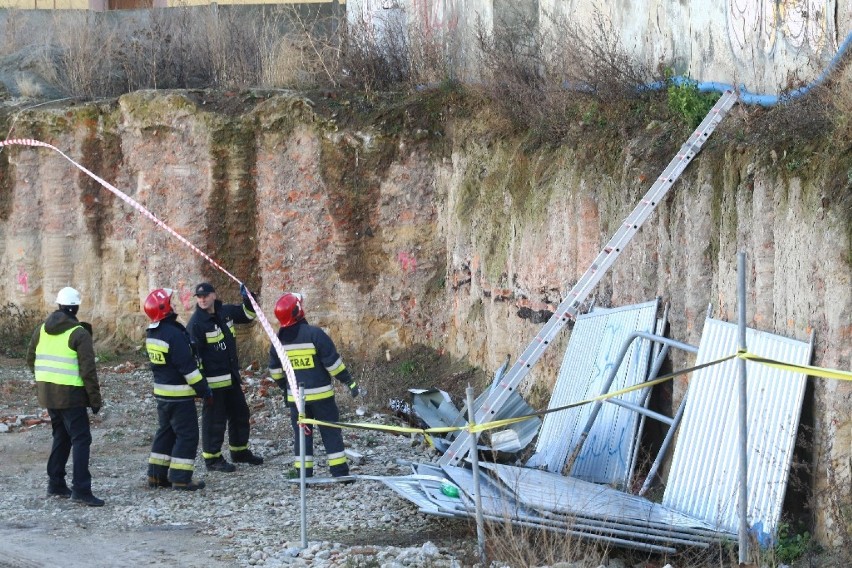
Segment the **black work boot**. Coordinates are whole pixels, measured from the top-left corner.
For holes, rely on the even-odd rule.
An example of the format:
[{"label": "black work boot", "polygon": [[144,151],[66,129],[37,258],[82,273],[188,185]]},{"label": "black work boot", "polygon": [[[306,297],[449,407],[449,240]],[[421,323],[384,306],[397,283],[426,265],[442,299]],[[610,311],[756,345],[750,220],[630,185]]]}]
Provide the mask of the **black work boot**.
[{"label": "black work boot", "polygon": [[105,501],[94,496],[91,492],[85,493],[79,493],[72,490],[71,496],[71,500],[75,502],[80,503],[92,507],[100,507],[104,505]]},{"label": "black work boot", "polygon": [[220,457],[209,460],[205,460],[207,470],[210,471],[223,472],[227,473],[234,472],[237,468],[231,463],[227,462],[224,457]]},{"label": "black work boot", "polygon": [[47,491],[47,495],[54,497],[67,498],[71,497],[72,493],[71,489],[64,485],[59,486],[49,485]]},{"label": "black work boot", "polygon": [[168,480],[150,476],[148,478],[148,488],[154,489],[161,488],[172,488],[172,483]]},{"label": "black work boot", "polygon": [[[288,479],[301,479],[301,472],[300,468],[293,467],[287,474]],[[313,477],[313,468],[307,468],[305,478],[309,478]]]},{"label": "black work boot", "polygon": [[174,490],[185,491],[194,491],[202,489],[206,486],[204,481],[195,482],[197,481],[191,481],[188,483],[172,483],[170,487]]},{"label": "black work boot", "polygon": [[234,463],[247,463],[251,465],[259,465],[263,464],[264,460],[263,458],[255,455],[249,450],[241,450],[243,451],[231,452],[231,457]]}]

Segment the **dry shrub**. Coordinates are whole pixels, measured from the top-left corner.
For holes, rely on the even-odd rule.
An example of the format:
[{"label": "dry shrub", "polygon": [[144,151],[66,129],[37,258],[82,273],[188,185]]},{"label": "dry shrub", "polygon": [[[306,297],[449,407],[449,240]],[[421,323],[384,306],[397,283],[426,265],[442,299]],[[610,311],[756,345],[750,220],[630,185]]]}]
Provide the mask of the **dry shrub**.
[{"label": "dry shrub", "polygon": [[361,22],[347,26],[344,38],[343,65],[346,70],[346,85],[366,91],[387,91],[402,85],[410,84],[412,76],[412,64],[410,56],[408,35],[404,15],[400,13],[393,17],[368,23]]},{"label": "dry shrub", "polygon": [[41,321],[41,316],[37,311],[20,307],[16,304],[10,302],[0,306],[0,354],[11,357],[19,357],[23,356],[32,334]]},{"label": "dry shrub", "polygon": [[256,32],[257,23],[253,18],[247,17],[236,10],[227,10],[211,6],[216,16],[208,19],[207,37],[209,38],[213,72],[212,86],[231,88],[249,87],[258,85],[261,76],[259,38]]},{"label": "dry shrub", "polygon": [[59,13],[55,15],[49,41],[56,48],[49,57],[46,67],[49,80],[67,94],[77,97],[94,98],[113,95],[120,91],[121,87],[114,72],[116,67],[114,56],[116,52],[118,34],[114,25],[101,13],[84,11],[71,13]]},{"label": "dry shrub", "polygon": [[276,11],[265,10],[249,15],[242,11],[210,5],[199,7],[180,6],[150,10],[147,19],[126,37],[120,51],[120,63],[127,91],[148,88],[245,88],[260,85],[263,74],[263,54],[274,49],[281,35],[281,19],[276,17]]},{"label": "dry shrub", "polygon": [[259,86],[269,88],[288,88],[301,89],[311,86],[316,83],[312,79],[318,71],[311,60],[305,57],[305,50],[286,37],[275,43],[268,45],[268,49],[261,54],[261,75],[259,81]]},{"label": "dry shrub", "polygon": [[591,25],[586,27],[564,15],[551,19],[549,29],[564,31],[556,41],[557,52],[561,64],[559,69],[570,86],[574,85],[584,89],[588,88],[597,97],[604,100],[611,99],[616,100],[635,97],[642,87],[656,79],[652,70],[646,65],[639,61],[622,45],[619,32],[601,12],[596,10],[593,16]]},{"label": "dry shrub", "polygon": [[385,17],[368,20],[357,18],[350,21],[333,16],[323,16],[318,10],[310,15],[292,8],[289,13],[288,51],[283,52],[297,61],[293,67],[300,86],[345,87],[371,93],[400,89],[409,90],[419,85],[441,83],[452,77],[451,63],[446,56],[447,48],[456,38],[453,34],[435,35],[423,33],[404,8],[397,8],[388,11]]},{"label": "dry shrub", "polygon": [[117,58],[125,84],[124,91],[130,91],[148,88],[188,88],[205,86],[211,82],[213,72],[207,35],[207,20],[209,13],[193,11],[186,7],[180,6],[168,9],[154,9],[147,12],[148,17],[123,36]]},{"label": "dry shrub", "polygon": [[11,8],[3,11],[0,15],[0,56],[11,54],[33,43],[39,36],[29,20],[25,17],[23,12],[17,9]]},{"label": "dry shrub", "polygon": [[848,52],[843,63],[836,72],[836,76],[833,80],[833,87],[830,91],[830,104],[836,111],[832,116],[835,126],[835,138],[840,141],[847,141],[852,140],[852,52]]},{"label": "dry shrub", "polygon": [[321,86],[336,87],[339,83],[341,64],[341,49],[340,30],[345,27],[345,18],[333,14],[328,16],[318,9],[310,10],[300,10],[295,7],[287,7],[284,12],[288,32],[273,54],[275,58],[270,60],[266,70],[267,75],[273,74],[286,78],[288,82],[278,86],[298,88],[307,88]]},{"label": "dry shrub", "polygon": [[489,559],[501,565],[516,566],[551,566],[561,562],[581,563],[586,559],[585,565],[596,566],[600,564],[600,559],[607,554],[590,541],[584,541],[562,531],[521,526],[507,519],[503,521],[488,521],[485,526],[486,540],[486,552]]},{"label": "dry shrub", "polygon": [[[281,34],[278,26],[269,21],[265,21],[260,33],[262,39],[259,44],[260,75],[258,81],[259,86],[269,88],[287,88],[302,89],[316,84],[315,78],[323,72],[315,58],[310,56],[311,50],[309,45],[305,45],[301,37],[294,33]],[[282,16],[287,21],[297,21],[300,16],[296,13],[290,16],[285,12]]]},{"label": "dry shrub", "polygon": [[21,74],[16,79],[16,87],[21,96],[25,98],[38,99],[44,97],[44,90],[42,85],[33,79],[32,75],[27,75]]},{"label": "dry shrub", "polygon": [[449,33],[442,36],[421,34],[402,8],[391,10],[391,17],[348,24],[344,14],[333,12],[325,5],[302,4],[298,6],[263,5],[247,10],[242,6],[178,6],[131,13],[55,12],[49,26],[41,26],[37,35],[30,30],[40,20],[31,14],[20,18],[10,13],[0,20],[3,30],[0,53],[18,53],[37,37],[47,48],[42,59],[46,78],[66,94],[82,98],[108,97],[140,89],[202,88],[236,89],[257,87],[280,88],[348,87],[369,92],[410,88],[425,83],[440,83],[450,76],[447,53],[455,40]]},{"label": "dry shrub", "polygon": [[477,38],[485,86],[494,101],[518,128],[529,131],[546,142],[559,143],[571,129],[572,124],[586,115],[598,113],[596,101],[610,102],[640,96],[642,86],[653,80],[654,74],[634,58],[622,45],[617,30],[597,11],[590,26],[584,26],[564,15],[539,18],[537,13],[518,10],[495,23],[492,31],[480,22],[477,26]]}]

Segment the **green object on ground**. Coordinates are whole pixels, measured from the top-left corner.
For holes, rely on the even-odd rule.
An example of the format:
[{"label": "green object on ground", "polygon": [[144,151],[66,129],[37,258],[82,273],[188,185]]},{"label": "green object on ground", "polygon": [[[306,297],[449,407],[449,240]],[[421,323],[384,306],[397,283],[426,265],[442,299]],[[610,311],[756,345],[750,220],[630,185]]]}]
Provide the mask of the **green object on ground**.
[{"label": "green object on ground", "polygon": [[445,495],[449,497],[455,498],[459,498],[459,489],[453,484],[446,481],[441,484],[441,492]]}]

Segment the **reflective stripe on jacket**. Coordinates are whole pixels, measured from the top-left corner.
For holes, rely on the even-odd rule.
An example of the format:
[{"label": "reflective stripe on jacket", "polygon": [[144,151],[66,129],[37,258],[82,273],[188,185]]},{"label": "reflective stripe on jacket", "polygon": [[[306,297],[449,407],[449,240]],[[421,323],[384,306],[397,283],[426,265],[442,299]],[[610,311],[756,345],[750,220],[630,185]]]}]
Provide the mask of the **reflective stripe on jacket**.
[{"label": "reflective stripe on jacket", "polygon": [[235,337],[235,324],[244,324],[252,322],[256,317],[247,301],[242,304],[223,304],[219,299],[214,302],[214,313],[209,313],[197,306],[187,325],[187,328],[201,361],[201,367],[212,389],[222,388],[230,386],[234,379],[238,379],[240,370]]},{"label": "reflective stripe on jacket", "polygon": [[[279,329],[278,336],[294,371],[297,384],[305,385],[305,401],[310,402],[333,397],[334,393],[331,379],[335,378],[347,386],[353,382],[353,378],[340,357],[332,340],[321,328],[308,324],[305,319],[292,326]],[[289,392],[283,367],[275,351],[271,346],[270,350],[269,373],[279,386],[288,390],[287,399],[290,403],[295,402],[295,393]]]},{"label": "reflective stripe on jacket", "polygon": [[83,387],[84,383],[80,374],[77,353],[69,347],[69,339],[74,330],[82,328],[78,325],[73,327],[58,335],[52,335],[47,333],[42,323],[38,344],[35,350],[35,364],[34,368],[35,380],[38,381],[76,387]]},{"label": "reflective stripe on jacket", "polygon": [[158,323],[148,327],[146,334],[146,349],[154,379],[154,393],[157,398],[163,400],[180,400],[203,396],[209,386],[199,369],[191,347],[189,335],[184,327],[176,320],[176,316],[172,315]]},{"label": "reflective stripe on jacket", "polygon": [[[78,374],[83,384],[62,384],[40,380],[35,381],[39,405],[48,409],[62,409],[86,407],[98,408],[103,405],[96,367],[92,335],[77,319],[61,310],[56,310],[47,317],[44,323],[35,327],[27,350],[26,361],[29,368],[35,373],[37,351],[42,352],[45,346],[41,344],[43,339],[48,340],[53,336],[59,336],[71,332],[65,336],[65,346],[73,352],[78,366]],[[51,367],[55,367],[56,361],[49,361]]]}]

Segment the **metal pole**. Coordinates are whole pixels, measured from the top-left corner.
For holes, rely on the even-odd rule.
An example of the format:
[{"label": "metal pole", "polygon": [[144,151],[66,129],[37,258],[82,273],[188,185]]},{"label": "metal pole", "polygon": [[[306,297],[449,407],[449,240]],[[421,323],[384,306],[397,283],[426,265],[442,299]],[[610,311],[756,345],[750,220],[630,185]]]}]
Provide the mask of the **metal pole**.
[{"label": "metal pole", "polygon": [[[747,564],[749,554],[748,545],[748,531],[749,527],[747,515],[748,511],[748,465],[747,438],[748,434],[747,421],[747,384],[746,361],[741,358],[736,361],[738,366],[739,416],[739,499],[738,503],[739,525],[739,565]],[[745,252],[738,252],[738,346],[741,351],[746,351],[746,295]]]},{"label": "metal pole", "polygon": [[[304,425],[298,424],[299,431],[300,451],[300,503],[301,509],[300,513],[301,527],[301,545],[303,549],[308,547],[307,534],[306,481],[306,438]],[[305,409],[305,393],[304,385],[300,383],[298,396],[301,402],[301,408]],[[300,420],[305,416],[301,413]]]},{"label": "metal pole", "polygon": [[[615,359],[613,364],[607,373],[599,394],[602,395],[607,393],[615,379],[623,361],[636,339],[643,339],[697,353],[697,347],[647,332],[637,331],[631,333],[625,341]],[[567,458],[562,469],[566,474],[570,475],[595,422],[598,415],[604,403],[603,401],[596,401],[593,405],[586,423],[571,454]],[[655,363],[657,371],[662,364],[663,359],[658,359]]]},{"label": "metal pole", "polygon": [[[475,502],[478,551],[481,564],[485,565],[486,561],[485,552],[485,541],[484,524],[481,495],[477,444],[478,440],[478,434],[474,434],[470,436],[470,454],[472,466],[472,472]],[[466,389],[467,405],[469,424],[472,428],[475,424],[475,417],[473,387],[468,385]]]},{"label": "metal pole", "polygon": [[666,434],[655,459],[638,494],[640,496],[644,496],[653,485],[658,471],[661,466],[673,438],[677,430],[685,409],[686,399],[686,394],[682,399],[680,404]]}]

